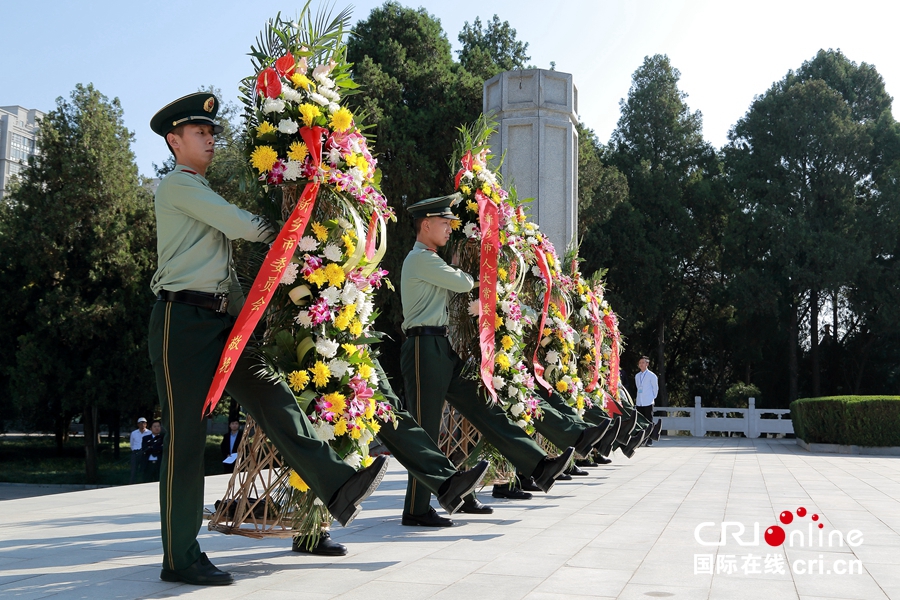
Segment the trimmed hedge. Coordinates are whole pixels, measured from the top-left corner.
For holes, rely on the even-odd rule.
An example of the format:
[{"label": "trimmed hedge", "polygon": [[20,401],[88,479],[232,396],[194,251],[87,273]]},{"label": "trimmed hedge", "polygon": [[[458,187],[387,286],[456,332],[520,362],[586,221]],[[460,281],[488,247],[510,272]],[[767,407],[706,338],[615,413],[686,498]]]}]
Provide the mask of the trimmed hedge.
[{"label": "trimmed hedge", "polygon": [[900,396],[835,396],[828,397],[800,399],[791,403],[790,408],[795,435],[808,443],[819,443],[873,447],[886,446],[900,446]]}]

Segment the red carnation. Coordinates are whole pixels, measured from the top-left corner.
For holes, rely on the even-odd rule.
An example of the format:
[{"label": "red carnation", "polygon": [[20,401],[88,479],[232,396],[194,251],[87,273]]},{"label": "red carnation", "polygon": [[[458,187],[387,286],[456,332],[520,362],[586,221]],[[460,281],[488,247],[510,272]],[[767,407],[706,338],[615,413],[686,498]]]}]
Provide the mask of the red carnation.
[{"label": "red carnation", "polygon": [[276,98],[282,93],[282,85],[279,77],[275,70],[271,68],[266,68],[259,74],[256,88],[258,93],[262,94],[268,98]]},{"label": "red carnation", "polygon": [[296,65],[295,59],[292,54],[288,54],[278,59],[275,63],[275,68],[279,75],[288,78],[294,73]]}]

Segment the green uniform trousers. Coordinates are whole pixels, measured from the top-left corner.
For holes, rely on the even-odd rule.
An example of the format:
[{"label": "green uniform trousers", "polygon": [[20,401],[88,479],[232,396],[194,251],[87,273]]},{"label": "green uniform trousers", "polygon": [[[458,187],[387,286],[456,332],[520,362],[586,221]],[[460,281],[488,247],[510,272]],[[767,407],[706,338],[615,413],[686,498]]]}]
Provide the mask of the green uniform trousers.
[{"label": "green uniform trousers", "polygon": [[406,468],[410,475],[432,493],[438,495],[441,485],[449,478],[458,472],[455,466],[437,446],[431,436],[420,426],[412,415],[403,409],[388,380],[379,362],[375,360],[375,370],[379,379],[379,388],[387,402],[391,404],[398,419],[398,425],[396,429],[390,424],[384,424],[379,431],[378,438],[398,461]]},{"label": "green uniform trousers", "polygon": [[[409,411],[435,442],[439,435],[445,400],[458,411],[503,455],[524,473],[532,474],[546,454],[522,429],[513,423],[499,406],[490,405],[479,395],[479,383],[460,377],[464,363],[452,349],[447,338],[440,336],[417,336],[406,339],[401,350],[401,366]],[[404,511],[409,514],[421,515],[429,511],[430,491],[418,484],[415,478],[409,477]]]},{"label": "green uniform trousers", "polygon": [[583,432],[588,426],[578,417],[577,412],[573,409],[555,392],[550,392],[538,385],[536,389],[541,400],[539,404],[543,414],[542,418],[534,421],[534,429],[559,449],[564,450],[570,446],[575,446],[580,439]]},{"label": "green uniform trousers", "polygon": [[[160,487],[160,511],[164,569],[185,569],[199,559],[201,552],[196,536],[201,525],[204,496],[204,456],[206,441],[206,420],[201,418],[203,404],[234,321],[233,317],[210,310],[177,303],[157,302],[152,310],[149,331],[149,351],[156,378],[162,413],[162,423],[167,432],[163,445]],[[260,425],[278,449],[289,466],[298,472],[314,493],[326,504],[355,471],[335,454],[328,444],[317,438],[306,416],[298,407],[293,394],[284,382],[272,383],[256,376],[258,364],[245,353],[236,363],[226,389]]]}]

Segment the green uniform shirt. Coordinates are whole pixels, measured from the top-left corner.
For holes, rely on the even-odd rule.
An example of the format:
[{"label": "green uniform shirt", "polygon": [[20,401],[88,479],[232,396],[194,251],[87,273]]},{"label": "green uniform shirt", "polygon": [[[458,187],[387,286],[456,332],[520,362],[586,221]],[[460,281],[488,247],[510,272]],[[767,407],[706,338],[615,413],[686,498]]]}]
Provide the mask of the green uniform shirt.
[{"label": "green uniform shirt", "polygon": [[404,261],[401,273],[401,296],[404,319],[402,327],[405,332],[411,327],[426,326],[445,326],[449,323],[448,306],[450,292],[461,293],[470,291],[474,286],[474,279],[468,274],[448,264],[433,251],[420,242],[416,242],[413,248]]},{"label": "green uniform shirt", "polygon": [[252,241],[269,241],[274,235],[260,218],[229,203],[210,188],[206,179],[184,165],[176,165],[175,169],[162,180],[155,194],[155,209],[157,224],[158,269],[151,282],[152,292],[189,290],[214,293],[225,293],[229,290],[232,249],[231,240],[240,238]]}]

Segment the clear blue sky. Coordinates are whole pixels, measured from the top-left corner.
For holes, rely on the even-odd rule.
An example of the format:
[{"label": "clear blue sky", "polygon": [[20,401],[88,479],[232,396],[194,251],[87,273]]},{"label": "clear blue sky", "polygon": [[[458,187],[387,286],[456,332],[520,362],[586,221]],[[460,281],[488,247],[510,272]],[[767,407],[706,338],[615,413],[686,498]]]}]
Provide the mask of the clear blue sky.
[{"label": "clear blue sky", "polygon": [[[532,64],[546,68],[555,60],[557,70],[572,73],[579,92],[579,116],[605,143],[619,120],[619,100],[627,95],[632,74],[647,54],[666,53],[682,74],[680,85],[691,108],[703,112],[705,138],[717,147],[724,145],[729,128],[745,113],[754,97],[823,48],[840,48],[852,61],[872,63],[885,79],[888,91],[895,99],[900,91],[900,61],[896,39],[900,4],[883,0],[858,0],[854,2],[788,0],[741,2],[732,0],[565,1],[553,3],[524,0],[457,0],[453,2],[429,0],[406,5],[422,6],[439,19],[451,43],[458,49],[457,35],[465,21],[497,15],[517,30],[519,39],[528,42]],[[160,163],[168,156],[164,143],[148,129],[150,116],[167,102],[209,83],[222,89],[226,100],[236,100],[238,80],[251,73],[247,51],[267,19],[279,12],[293,17],[303,2],[285,3],[272,0],[200,2],[193,0],[147,0],[79,2],[56,0],[6,2],[2,12],[4,60],[0,75],[0,105],[19,105],[46,111],[54,108],[56,97],[67,96],[77,83],[93,83],[104,95],[121,99],[127,127],[136,134],[134,149],[142,175],[152,175],[152,163]],[[366,0],[354,3],[354,24],[383,2]]]}]

